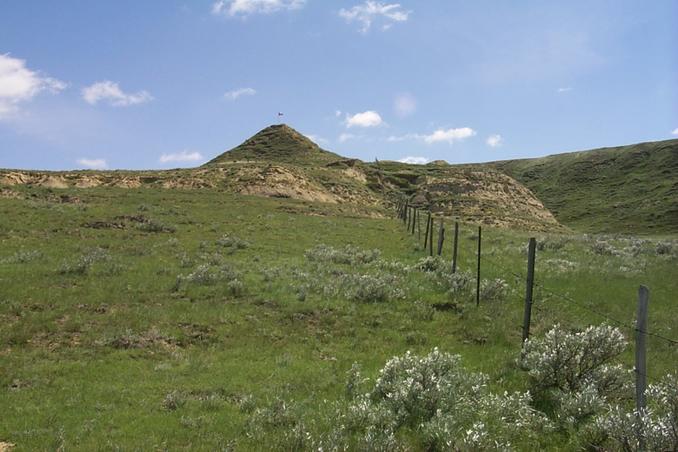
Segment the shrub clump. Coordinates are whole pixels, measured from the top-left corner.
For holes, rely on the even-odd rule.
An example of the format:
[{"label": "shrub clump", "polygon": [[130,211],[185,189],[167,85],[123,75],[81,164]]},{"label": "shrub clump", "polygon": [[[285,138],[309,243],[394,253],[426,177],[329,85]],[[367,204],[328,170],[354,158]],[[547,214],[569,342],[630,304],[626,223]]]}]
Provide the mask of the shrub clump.
[{"label": "shrub clump", "polygon": [[347,275],[343,278],[344,294],[345,298],[351,301],[366,302],[385,302],[394,298],[398,298],[402,295],[400,291],[394,287],[392,278],[386,276],[365,274],[363,275]]},{"label": "shrub clump", "polygon": [[249,247],[250,243],[238,237],[229,234],[225,234],[216,241],[217,245],[227,248],[231,251],[234,252],[238,250],[245,249]]},{"label": "shrub clump", "polygon": [[79,275],[83,275],[87,273],[96,262],[107,261],[111,259],[110,254],[105,250],[101,248],[94,248],[82,254],[76,259],[72,261],[63,261],[57,272],[61,274]]},{"label": "shrub clump", "polygon": [[157,233],[165,232],[172,233],[176,232],[176,227],[172,225],[166,224],[156,220],[150,219],[146,219],[146,221],[136,223],[136,226],[137,229],[144,232]]},{"label": "shrub clump", "polygon": [[337,264],[347,264],[352,265],[367,264],[377,260],[381,254],[380,250],[375,249],[371,250],[366,250],[350,245],[346,245],[345,247],[338,249],[328,245],[320,244],[306,251],[305,256],[309,261],[322,262],[331,262]]},{"label": "shrub clump", "polygon": [[0,264],[21,264],[41,259],[43,257],[43,253],[38,250],[32,250],[28,251],[24,250],[21,250],[16,252],[11,256],[1,259],[0,260]]},{"label": "shrub clump", "polygon": [[492,302],[500,302],[505,300],[509,292],[509,286],[503,279],[498,278],[494,279],[486,280],[481,280],[480,291],[480,297],[483,301]]},{"label": "shrub clump", "polygon": [[198,285],[212,285],[224,281],[230,283],[234,281],[237,281],[240,276],[239,272],[229,265],[222,265],[216,268],[206,264],[201,264],[196,267],[195,270],[187,275],[180,275],[178,278],[178,285],[182,282]]},{"label": "shrub clump", "polygon": [[672,242],[661,242],[661,241],[657,243],[655,247],[655,251],[657,255],[669,255],[671,254],[673,250],[673,246]]},{"label": "shrub clump", "polygon": [[[495,395],[488,390],[486,375],[468,372],[462,367],[459,356],[441,352],[436,348],[428,355],[421,357],[409,353],[390,359],[381,370],[371,391],[356,397],[343,416],[343,422],[349,432],[354,432],[361,436],[360,442],[370,448],[397,444],[395,435],[398,431],[406,429],[415,432],[425,449],[432,450],[500,449],[509,448],[514,441],[531,441],[547,424],[545,418],[529,406],[530,397],[529,393]],[[353,369],[350,375],[353,386],[362,379]]]},{"label": "shrub clump", "polygon": [[595,254],[605,256],[617,256],[621,253],[615,247],[608,242],[604,240],[598,240],[594,241],[591,245],[591,251]]},{"label": "shrub clump", "polygon": [[667,375],[658,383],[649,385],[647,392],[647,408],[641,412],[634,411],[626,411],[616,405],[610,406],[607,412],[596,418],[594,428],[599,431],[598,436],[605,439],[599,446],[607,446],[624,450],[630,450],[673,451],[678,450],[678,375]]},{"label": "shrub clump", "polygon": [[418,270],[422,272],[429,273],[438,273],[445,272],[449,264],[442,259],[441,257],[437,256],[428,256],[423,258],[422,258],[416,263],[414,267]]},{"label": "shrub clump", "polygon": [[564,425],[576,426],[589,419],[600,411],[608,401],[623,399],[629,392],[629,372],[619,365],[610,364],[625,350],[626,341],[620,330],[607,325],[591,326],[580,332],[568,332],[557,325],[541,338],[528,339],[524,344],[520,365],[529,372],[532,391],[543,402],[553,407],[554,416]]}]

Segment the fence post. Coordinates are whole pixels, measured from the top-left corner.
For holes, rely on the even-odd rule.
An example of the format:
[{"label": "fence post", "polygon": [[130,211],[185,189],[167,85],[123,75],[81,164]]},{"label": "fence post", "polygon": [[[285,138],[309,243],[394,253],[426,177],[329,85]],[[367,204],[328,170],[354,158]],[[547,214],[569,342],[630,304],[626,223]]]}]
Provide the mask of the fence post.
[{"label": "fence post", "polygon": [[429,210],[426,222],[425,239],[424,246],[424,250],[425,250],[428,244],[429,230],[431,218],[431,213]]},{"label": "fence post", "polygon": [[418,242],[420,242],[421,238],[421,232],[420,215],[420,211],[417,215],[417,226]]},{"label": "fence post", "polygon": [[407,224],[408,214],[409,204],[407,200],[405,203],[403,215],[403,223],[406,224]]},{"label": "fence post", "polygon": [[646,344],[648,313],[649,291],[647,287],[640,285],[638,293],[638,305],[636,327],[635,369],[636,377],[636,408],[639,413],[646,408],[646,404],[645,395],[647,370],[646,361]]},{"label": "fence post", "polygon": [[441,218],[440,220],[440,224],[438,238],[437,256],[441,256],[442,252],[445,233],[444,223],[443,222],[443,218]]},{"label": "fence post", "polygon": [[433,257],[433,228],[434,220],[432,216],[429,220],[430,225],[429,230],[429,239],[428,243],[429,247],[429,256]]},{"label": "fence post", "polygon": [[453,250],[452,272],[452,273],[456,273],[457,263],[458,240],[459,225],[457,220],[455,222],[454,237]]},{"label": "fence post", "polygon": [[414,235],[415,233],[415,229],[416,223],[418,220],[418,218],[419,212],[418,210],[415,206],[414,210],[413,221],[411,227],[411,234]]},{"label": "fence post", "polygon": [[529,337],[531,320],[531,312],[533,300],[534,274],[536,251],[536,238],[529,238],[528,256],[526,290],[523,324],[522,340],[523,344]]},{"label": "fence post", "polygon": [[480,281],[481,259],[481,251],[482,231],[481,226],[478,226],[478,238],[477,261],[477,273],[476,296],[476,303],[479,307],[480,297]]}]

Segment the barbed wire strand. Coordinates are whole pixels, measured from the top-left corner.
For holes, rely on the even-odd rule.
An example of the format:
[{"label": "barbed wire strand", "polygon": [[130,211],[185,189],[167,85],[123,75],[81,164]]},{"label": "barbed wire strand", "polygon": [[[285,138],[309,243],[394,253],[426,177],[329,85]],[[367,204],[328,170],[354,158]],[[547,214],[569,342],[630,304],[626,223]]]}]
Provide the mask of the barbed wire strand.
[{"label": "barbed wire strand", "polygon": [[[617,319],[601,311],[586,305],[566,295],[561,294],[535,281],[533,285],[551,296],[568,302],[580,308],[590,312],[603,318],[610,322],[628,330],[635,332],[639,331],[637,327],[630,326],[625,322]],[[509,270],[501,269],[495,266],[491,261],[485,260],[484,265],[489,267],[498,274],[507,273],[519,280],[525,280],[526,276],[514,272]],[[673,345],[678,345],[678,341],[664,336],[660,334],[648,331],[644,331],[645,334],[667,342]],[[534,304],[533,307],[540,312],[544,312],[541,308]]]}]

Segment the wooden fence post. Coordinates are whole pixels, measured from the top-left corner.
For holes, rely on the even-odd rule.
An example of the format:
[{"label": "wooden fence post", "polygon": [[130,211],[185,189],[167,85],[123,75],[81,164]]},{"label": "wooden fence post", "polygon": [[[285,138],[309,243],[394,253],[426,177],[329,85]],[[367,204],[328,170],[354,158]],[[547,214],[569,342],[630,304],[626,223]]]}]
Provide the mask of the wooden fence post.
[{"label": "wooden fence post", "polygon": [[480,281],[481,259],[481,251],[482,231],[481,226],[478,226],[478,238],[477,261],[477,273],[476,296],[476,303],[479,307],[480,297]]},{"label": "wooden fence post", "polygon": [[646,405],[645,393],[647,380],[646,351],[647,324],[648,316],[649,291],[647,287],[640,285],[638,293],[638,305],[636,325],[635,370],[636,376],[636,408],[639,413],[645,409]]},{"label": "wooden fence post", "polygon": [[452,273],[456,273],[457,263],[458,241],[459,226],[458,221],[455,221],[454,237],[453,250]]},{"label": "wooden fence post", "polygon": [[440,220],[440,224],[438,238],[437,256],[441,256],[442,252],[445,233],[444,223],[443,222],[443,218],[441,218]]},{"label": "wooden fence post", "polygon": [[418,210],[415,206],[414,210],[413,221],[411,227],[411,234],[414,235],[415,233],[415,229],[416,223],[418,220],[419,211]]},{"label": "wooden fence post", "polygon": [[431,213],[429,210],[426,222],[425,239],[424,246],[424,250],[426,249],[428,242],[429,234],[429,230],[431,218]]},{"label": "wooden fence post", "polygon": [[409,204],[407,200],[405,203],[403,215],[403,224],[405,224],[407,223],[408,215]]},{"label": "wooden fence post", "polygon": [[417,215],[417,228],[418,240],[420,243],[421,239],[421,232],[420,215],[420,211]]},{"label": "wooden fence post", "polygon": [[529,238],[528,256],[526,290],[522,337],[523,344],[529,337],[531,318],[531,312],[533,300],[534,274],[536,251],[536,238]]},{"label": "wooden fence post", "polygon": [[429,256],[433,257],[433,230],[434,220],[432,216],[429,220],[430,225],[429,230],[429,239],[428,243],[429,247]]}]

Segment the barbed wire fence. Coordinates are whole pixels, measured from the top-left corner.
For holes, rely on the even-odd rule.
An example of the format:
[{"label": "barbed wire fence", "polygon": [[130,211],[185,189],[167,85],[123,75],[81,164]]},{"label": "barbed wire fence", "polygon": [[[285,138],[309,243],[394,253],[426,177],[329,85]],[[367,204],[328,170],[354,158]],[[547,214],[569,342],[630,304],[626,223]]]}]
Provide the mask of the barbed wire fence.
[{"label": "barbed wire fence", "polygon": [[[476,274],[476,303],[478,307],[481,301],[481,265],[489,267],[497,274],[510,276],[515,279],[516,284],[525,283],[525,308],[522,327],[522,343],[529,339],[532,308],[540,313],[545,313],[542,303],[534,303],[534,288],[552,298],[560,300],[603,319],[607,322],[631,333],[635,338],[636,405],[638,410],[645,409],[645,394],[648,376],[647,369],[647,337],[652,337],[674,347],[678,345],[678,341],[661,334],[649,331],[647,325],[650,290],[642,284],[638,289],[638,302],[637,315],[633,322],[623,321],[595,307],[592,302],[582,302],[569,295],[561,293],[535,280],[535,268],[537,245],[536,238],[532,237],[528,241],[527,264],[527,273],[523,274],[504,268],[499,268],[486,259],[482,261],[482,226],[477,226],[477,235],[471,237],[477,239]],[[406,227],[408,234],[415,235],[416,230],[420,231],[417,239],[421,242],[421,211],[426,210],[426,223],[424,239],[424,251],[428,251],[429,256],[434,256],[433,244],[435,224],[435,214],[429,209],[423,209],[409,204],[408,200],[396,202],[396,214]],[[460,222],[455,220],[453,245],[452,272],[456,272],[457,268]],[[445,220],[441,214],[439,218],[437,255],[441,257],[445,236]]]}]

